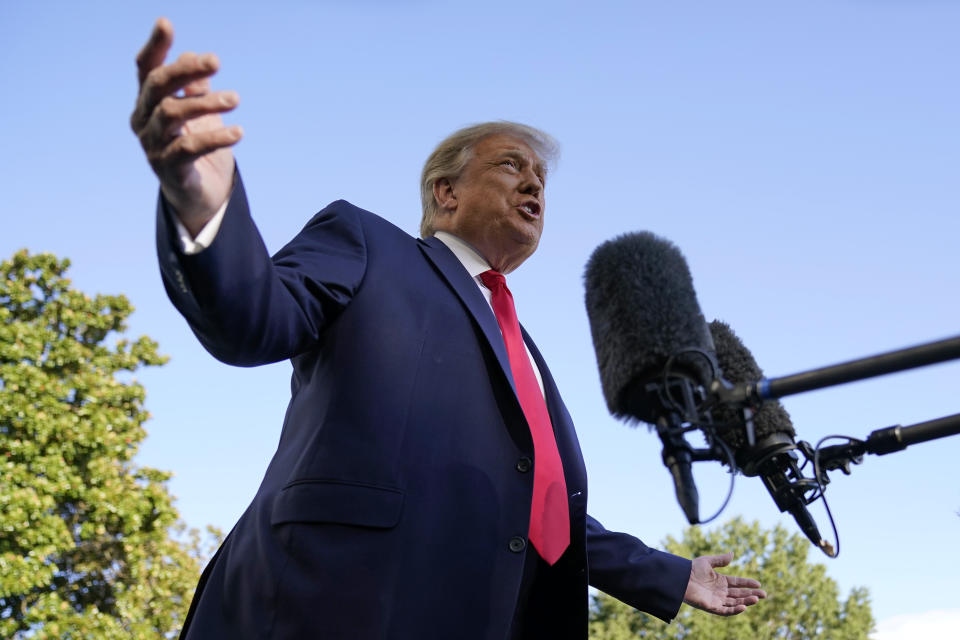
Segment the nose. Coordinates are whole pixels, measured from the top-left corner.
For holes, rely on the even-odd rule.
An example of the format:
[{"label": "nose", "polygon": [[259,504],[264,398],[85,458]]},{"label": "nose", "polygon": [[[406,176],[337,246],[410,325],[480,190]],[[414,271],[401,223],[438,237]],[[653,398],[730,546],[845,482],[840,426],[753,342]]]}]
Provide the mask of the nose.
[{"label": "nose", "polygon": [[521,193],[532,195],[539,198],[543,189],[543,185],[539,177],[531,167],[527,167],[523,172],[523,180],[520,186]]}]

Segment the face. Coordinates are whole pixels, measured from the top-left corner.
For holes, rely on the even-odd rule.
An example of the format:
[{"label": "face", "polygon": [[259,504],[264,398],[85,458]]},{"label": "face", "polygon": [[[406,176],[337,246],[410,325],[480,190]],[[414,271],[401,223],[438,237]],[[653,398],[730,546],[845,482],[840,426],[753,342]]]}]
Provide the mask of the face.
[{"label": "face", "polygon": [[441,210],[435,228],[453,233],[475,247],[493,268],[503,273],[510,273],[535,251],[542,233],[545,207],[544,192],[545,169],[536,153],[522,140],[508,135],[498,134],[484,138],[474,146],[472,155],[460,177],[452,181],[441,179],[434,186],[434,194]]}]

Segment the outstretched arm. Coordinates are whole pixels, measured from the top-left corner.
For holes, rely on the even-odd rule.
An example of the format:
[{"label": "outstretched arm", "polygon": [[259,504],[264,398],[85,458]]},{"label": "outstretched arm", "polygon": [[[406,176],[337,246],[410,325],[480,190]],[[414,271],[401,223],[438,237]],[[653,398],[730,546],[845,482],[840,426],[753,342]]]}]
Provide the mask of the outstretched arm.
[{"label": "outstretched arm", "polygon": [[[210,79],[220,67],[214,54],[184,53],[173,62],[165,62],[173,42],[173,26],[161,17],[137,58],[139,93],[130,122],[159,181],[163,197],[158,204],[157,233],[160,266],[167,292],[205,346],[216,358],[231,364],[250,366],[287,359],[316,345],[320,332],[349,303],[362,281],[366,267],[366,247],[358,208],[337,202],[317,214],[289,244],[272,259],[251,217],[231,148],[243,134],[239,127],[225,126],[220,115],[234,108],[239,100],[235,92],[210,90]],[[215,240],[200,252],[185,254],[172,218],[175,214],[194,238],[223,206],[224,212]]]},{"label": "outstretched arm", "polygon": [[690,578],[684,596],[685,603],[696,608],[718,615],[727,616],[739,614],[766,596],[766,592],[760,588],[760,583],[753,579],[723,575],[716,572],[713,568],[727,566],[733,560],[733,552],[721,555],[696,557],[692,561]]},{"label": "outstretched arm", "polygon": [[640,610],[651,614],[667,623],[676,616],[682,604],[682,599],[691,574],[691,560],[651,548],[635,537],[625,533],[609,531],[588,514],[587,519],[587,552],[590,585]]}]

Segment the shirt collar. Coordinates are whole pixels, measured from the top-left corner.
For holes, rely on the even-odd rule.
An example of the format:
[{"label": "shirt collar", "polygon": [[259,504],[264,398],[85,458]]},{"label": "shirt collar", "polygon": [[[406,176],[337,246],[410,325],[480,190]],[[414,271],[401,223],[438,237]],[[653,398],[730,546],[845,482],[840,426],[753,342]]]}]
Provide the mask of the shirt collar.
[{"label": "shirt collar", "polygon": [[475,278],[480,274],[492,268],[487,262],[470,244],[458,237],[446,231],[439,230],[434,233],[435,237],[446,245],[454,254],[468,272],[470,276]]}]

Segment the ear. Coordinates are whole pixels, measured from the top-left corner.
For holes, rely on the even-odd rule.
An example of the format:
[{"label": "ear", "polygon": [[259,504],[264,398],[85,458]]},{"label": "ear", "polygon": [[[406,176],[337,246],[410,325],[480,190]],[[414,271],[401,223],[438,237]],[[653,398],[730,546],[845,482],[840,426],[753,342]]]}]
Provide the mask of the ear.
[{"label": "ear", "polygon": [[433,194],[439,208],[447,213],[451,213],[455,211],[457,207],[457,198],[455,194],[453,185],[448,178],[440,178],[433,183]]}]

